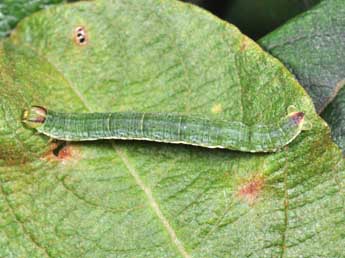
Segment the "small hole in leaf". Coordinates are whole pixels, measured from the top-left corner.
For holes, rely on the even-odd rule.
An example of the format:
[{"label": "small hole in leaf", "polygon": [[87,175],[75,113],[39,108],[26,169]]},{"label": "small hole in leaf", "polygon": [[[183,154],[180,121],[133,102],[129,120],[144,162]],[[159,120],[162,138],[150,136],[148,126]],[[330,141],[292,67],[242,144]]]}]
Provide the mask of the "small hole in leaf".
[{"label": "small hole in leaf", "polygon": [[53,149],[52,152],[54,155],[54,156],[59,157],[60,155],[59,156],[60,152],[64,149],[62,148],[65,148],[67,144],[66,142],[62,142],[56,146],[57,147]]},{"label": "small hole in leaf", "polygon": [[75,29],[74,38],[75,42],[79,45],[83,45],[87,44],[87,34],[84,27],[83,27],[80,26]]}]

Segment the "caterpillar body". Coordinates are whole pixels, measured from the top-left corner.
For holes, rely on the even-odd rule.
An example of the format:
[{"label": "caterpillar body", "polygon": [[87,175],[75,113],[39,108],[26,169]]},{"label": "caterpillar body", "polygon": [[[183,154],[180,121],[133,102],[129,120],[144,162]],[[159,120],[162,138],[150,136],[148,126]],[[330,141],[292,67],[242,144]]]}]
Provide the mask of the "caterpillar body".
[{"label": "caterpillar body", "polygon": [[261,124],[247,125],[243,123],[218,119],[210,119],[194,116],[169,113],[113,112],[115,113],[65,113],[52,111],[40,106],[33,106],[29,109],[24,111],[23,116],[23,122],[29,127],[37,129],[37,131],[55,139],[67,141],[87,141],[105,139],[142,140],[169,143],[195,145],[210,148],[223,148],[233,150],[248,152],[275,152],[292,141],[306,128],[304,113],[296,110],[294,107],[289,107],[287,115],[281,118],[279,122],[275,124],[265,125]]}]

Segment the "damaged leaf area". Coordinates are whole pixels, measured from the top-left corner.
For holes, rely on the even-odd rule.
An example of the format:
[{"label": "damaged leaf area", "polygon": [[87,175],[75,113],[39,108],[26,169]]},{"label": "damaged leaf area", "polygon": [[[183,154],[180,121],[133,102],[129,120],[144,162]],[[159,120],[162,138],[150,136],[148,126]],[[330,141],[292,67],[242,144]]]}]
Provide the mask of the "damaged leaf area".
[{"label": "damaged leaf area", "polygon": [[264,178],[263,178],[260,176],[255,176],[249,180],[242,185],[240,187],[238,191],[238,196],[246,201],[250,204],[253,204],[255,200],[259,197],[262,192],[264,185]]},{"label": "damaged leaf area", "polygon": [[61,142],[57,142],[51,144],[49,151],[42,156],[43,159],[47,159],[49,161],[59,161],[63,163],[70,161],[78,162],[80,156],[79,149],[79,145],[74,143]]},{"label": "damaged leaf area", "polygon": [[[345,253],[344,237],[344,164],[338,147],[331,141],[328,128],[315,112],[311,100],[285,67],[233,27],[196,7],[176,1],[140,0],[93,1],[55,7],[33,15],[20,24],[11,38],[0,43],[0,256],[27,257],[305,257],[338,257]],[[313,126],[312,130],[304,131],[284,150],[271,154],[252,154],[188,146],[132,141],[102,141],[77,144],[73,143],[57,148],[48,138],[24,127],[21,120],[23,110],[32,105],[41,105],[54,110],[81,112],[105,111],[172,112],[222,118],[252,124],[278,122],[291,104],[304,112]],[[87,45],[76,44],[83,36],[87,36]],[[80,26],[85,33],[78,36]]]}]

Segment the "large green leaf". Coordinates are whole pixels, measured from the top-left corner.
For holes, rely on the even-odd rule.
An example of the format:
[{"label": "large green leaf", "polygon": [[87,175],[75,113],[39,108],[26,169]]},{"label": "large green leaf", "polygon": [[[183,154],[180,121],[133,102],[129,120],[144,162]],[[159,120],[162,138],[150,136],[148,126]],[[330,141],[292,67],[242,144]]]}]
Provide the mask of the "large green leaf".
[{"label": "large green leaf", "polygon": [[282,61],[296,76],[299,81],[309,93],[312,98],[316,108],[319,113],[331,102],[345,82],[345,50],[344,37],[345,15],[345,2],[342,0],[325,0],[312,9],[293,19],[284,25],[260,40],[259,43],[267,50]]},{"label": "large green leaf", "polygon": [[50,5],[55,4],[61,3],[65,0],[1,0],[0,5],[0,38],[7,36],[10,32],[21,19],[37,11],[47,7]]},{"label": "large green leaf", "polygon": [[342,88],[336,97],[328,106],[322,114],[322,116],[332,128],[332,137],[334,140],[339,146],[343,151],[344,154],[345,152],[345,88]]},{"label": "large green leaf", "polygon": [[[0,256],[21,257],[308,257],[339,257],[345,253],[344,178],[344,166],[340,151],[330,139],[328,127],[316,114],[310,99],[283,65],[234,28],[202,10],[176,1],[148,0],[105,0],[92,3],[86,2],[53,8],[40,12],[21,23],[12,37],[1,44],[0,61]],[[138,111],[195,113],[253,123],[273,123],[286,113],[287,107],[292,104],[306,113],[307,119],[313,123],[313,129],[303,133],[285,149],[275,154],[250,154],[169,144],[122,141],[72,144],[53,152],[47,138],[23,127],[20,120],[22,110],[34,103],[58,110],[72,111]],[[75,28],[83,26],[87,35],[87,43],[79,46],[74,39]]]}]

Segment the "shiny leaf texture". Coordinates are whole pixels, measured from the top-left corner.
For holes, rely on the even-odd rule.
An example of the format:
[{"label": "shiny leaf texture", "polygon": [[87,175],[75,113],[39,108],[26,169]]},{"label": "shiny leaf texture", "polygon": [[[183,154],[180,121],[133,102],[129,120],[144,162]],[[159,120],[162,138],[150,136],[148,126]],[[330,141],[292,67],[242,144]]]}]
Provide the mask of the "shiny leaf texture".
[{"label": "shiny leaf texture", "polygon": [[[0,44],[0,256],[27,257],[338,257],[345,253],[344,194],[344,166],[341,153],[330,137],[328,128],[315,112],[311,100],[284,66],[232,26],[196,7],[176,1],[160,0],[106,0],[59,6],[38,13],[23,21],[10,38]],[[224,118],[251,124],[256,122],[267,123],[276,121],[286,114],[288,105],[296,105],[313,125],[313,129],[304,132],[284,150],[273,154],[252,154],[179,145],[124,141],[73,143],[58,148],[45,137],[23,127],[21,120],[22,110],[33,104],[41,105],[63,111],[123,111],[174,112]],[[85,40],[81,41],[77,33],[82,28]]]},{"label": "shiny leaf texture", "polygon": [[332,101],[345,82],[345,46],[344,39],[345,13],[345,2],[342,0],[325,0],[310,10],[298,16],[260,40],[258,43],[273,55],[281,60],[297,78],[301,84],[307,91],[312,98],[316,108],[319,113]]}]

